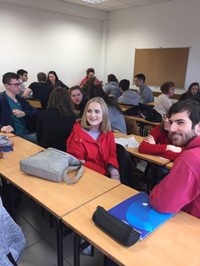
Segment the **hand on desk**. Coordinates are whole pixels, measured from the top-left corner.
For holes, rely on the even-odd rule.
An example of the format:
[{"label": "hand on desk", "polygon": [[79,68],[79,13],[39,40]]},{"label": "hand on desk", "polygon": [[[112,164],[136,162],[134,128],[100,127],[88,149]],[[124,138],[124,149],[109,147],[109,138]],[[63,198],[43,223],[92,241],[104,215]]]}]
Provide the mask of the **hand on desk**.
[{"label": "hand on desk", "polygon": [[1,129],[1,132],[10,133],[14,131],[13,127],[9,125],[5,126],[4,125]]},{"label": "hand on desk", "polygon": [[144,141],[148,142],[150,144],[156,144],[156,143],[153,136],[149,135],[148,136],[144,138]]}]

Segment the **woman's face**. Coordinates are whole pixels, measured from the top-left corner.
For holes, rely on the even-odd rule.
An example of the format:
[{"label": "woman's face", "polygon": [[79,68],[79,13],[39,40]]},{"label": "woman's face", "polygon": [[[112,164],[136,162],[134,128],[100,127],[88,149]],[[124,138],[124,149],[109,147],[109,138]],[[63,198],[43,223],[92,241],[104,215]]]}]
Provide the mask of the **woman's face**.
[{"label": "woman's face", "polygon": [[194,86],[192,86],[191,90],[191,94],[194,95],[199,91],[199,87],[196,85]]},{"label": "woman's face", "polygon": [[56,78],[55,75],[51,74],[49,74],[49,79],[51,83],[55,83]]},{"label": "woman's face", "polygon": [[86,116],[87,121],[91,127],[92,130],[98,130],[102,121],[103,115],[102,109],[100,104],[97,102],[91,102],[88,107],[87,111]]},{"label": "woman's face", "polygon": [[81,102],[83,98],[83,96],[82,92],[78,89],[71,91],[71,98],[74,104],[79,105]]},{"label": "woman's face", "polygon": [[168,131],[170,126],[169,120],[167,115],[163,115],[163,118],[164,128],[167,132]]}]

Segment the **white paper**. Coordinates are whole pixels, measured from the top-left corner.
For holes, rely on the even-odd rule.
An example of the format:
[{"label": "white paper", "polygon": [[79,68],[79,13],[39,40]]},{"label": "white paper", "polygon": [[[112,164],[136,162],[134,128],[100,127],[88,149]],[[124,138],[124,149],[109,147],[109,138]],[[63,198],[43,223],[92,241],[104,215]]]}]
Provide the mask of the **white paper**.
[{"label": "white paper", "polygon": [[115,138],[115,142],[125,147],[126,148],[131,147],[135,147],[137,148],[139,146],[139,142],[137,141],[136,140],[134,137],[129,137],[131,138]]}]

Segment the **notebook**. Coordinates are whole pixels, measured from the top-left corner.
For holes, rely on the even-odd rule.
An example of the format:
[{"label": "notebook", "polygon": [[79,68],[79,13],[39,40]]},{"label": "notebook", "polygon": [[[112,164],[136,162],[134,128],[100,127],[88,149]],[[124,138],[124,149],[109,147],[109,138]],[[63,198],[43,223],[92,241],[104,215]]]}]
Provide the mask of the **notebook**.
[{"label": "notebook", "polygon": [[166,214],[158,212],[154,209],[151,206],[149,202],[149,196],[144,192],[140,192],[117,205],[111,209],[110,208],[109,213],[113,215],[131,226],[137,231],[141,234],[140,239],[141,241],[162,224],[174,215],[173,213],[168,213]]},{"label": "notebook", "polygon": [[115,138],[115,143],[119,144],[125,147],[125,148],[132,147],[136,147],[136,149],[139,145],[138,141],[133,137],[128,137],[130,138]]}]

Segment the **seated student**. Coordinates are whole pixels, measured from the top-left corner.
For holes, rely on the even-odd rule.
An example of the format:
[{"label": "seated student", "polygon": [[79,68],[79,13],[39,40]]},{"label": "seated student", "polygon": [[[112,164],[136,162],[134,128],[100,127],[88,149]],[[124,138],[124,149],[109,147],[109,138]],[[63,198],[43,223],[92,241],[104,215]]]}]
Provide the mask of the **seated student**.
[{"label": "seated student", "polygon": [[41,103],[42,109],[46,109],[48,103],[49,97],[53,89],[52,89],[51,85],[47,84],[46,81],[46,74],[42,72],[39,72],[37,75],[38,82],[34,82],[29,85],[29,88],[26,89],[23,95],[25,99],[26,98],[30,98],[31,97],[35,99],[39,99]]},{"label": "seated student", "polygon": [[48,104],[47,109],[39,112],[38,114],[36,126],[36,133],[38,142],[42,147],[46,148],[50,147],[58,149],[64,151],[66,151],[65,143],[72,130],[74,124],[76,120],[75,114],[74,114],[70,98],[68,94],[64,88],[58,88],[53,90],[52,94],[50,96]]},{"label": "seated student", "polygon": [[0,94],[0,128],[1,132],[5,132],[7,133],[11,132],[24,138],[32,142],[37,143],[35,133],[30,133],[35,131],[35,122],[37,110],[32,107],[26,100],[19,96],[20,92],[20,86],[19,77],[16,73],[8,72],[3,75],[2,81],[6,89],[7,90]]},{"label": "seated student", "polygon": [[183,93],[180,97],[179,100],[183,100],[193,98],[193,96],[200,92],[199,82],[198,84],[198,82],[195,82],[191,83],[187,91],[188,92]]},{"label": "seated student", "polygon": [[200,219],[200,141],[200,106],[198,102],[187,99],[189,100],[179,101],[171,106],[168,113],[170,126],[169,129],[169,134],[173,145],[184,147],[184,149],[175,161],[172,168],[167,176],[158,184],[153,189],[150,194],[150,204],[158,211],[164,213],[176,213],[182,210]]},{"label": "seated student", "polygon": [[90,100],[89,100],[86,106],[80,123],[78,122],[75,124],[72,132],[69,137],[67,141],[67,152],[71,154],[80,160],[84,161],[84,165],[104,175],[107,175],[114,179],[119,180],[118,162],[116,152],[116,146],[113,133],[111,131],[110,124],[108,118],[108,110],[106,104],[103,99],[99,97],[96,97]]},{"label": "seated student", "polygon": [[88,101],[88,98],[83,92],[79,86],[74,86],[70,88],[70,93],[71,99],[73,103],[75,113],[77,118],[78,118],[82,117],[85,107]]},{"label": "seated student", "polygon": [[25,247],[25,238],[23,233],[21,229],[14,221],[10,216],[2,204],[1,197],[0,199],[0,265],[3,266],[17,266],[17,263],[20,258]]},{"label": "seated student", "polygon": [[137,87],[139,87],[139,93],[138,91],[140,98],[140,103],[146,104],[147,103],[152,102],[154,101],[154,97],[152,92],[151,90],[145,83],[146,78],[144,74],[138,74],[134,76],[134,79],[135,77],[134,82]]},{"label": "seated student", "polygon": [[174,82],[168,81],[170,82],[166,82],[161,85],[160,89],[162,93],[155,99],[155,105],[154,109],[163,116],[163,115],[168,113],[169,108],[171,107],[172,103],[170,99],[174,94],[174,90],[175,90],[174,86],[175,86]]},{"label": "seated student", "polygon": [[67,85],[66,85],[60,80],[59,79],[55,71],[49,71],[48,76],[47,74],[47,79],[46,83],[50,85],[52,88],[53,89],[58,88],[56,87],[61,87],[66,89],[67,90],[69,89]]},{"label": "seated student", "polygon": [[27,71],[23,69],[19,69],[18,71],[17,69],[17,74],[19,75],[20,87],[20,93],[19,95],[24,97],[24,93],[26,89],[25,82],[27,82],[28,78],[28,73]]},{"label": "seated student", "polygon": [[130,82],[130,81],[126,79],[124,79],[119,82],[119,86],[122,90],[123,91],[122,95],[118,98],[118,103],[121,104],[134,105],[138,105],[139,103],[139,99],[138,94],[134,91],[130,89],[129,90]]},{"label": "seated student", "polygon": [[94,84],[97,85],[102,83],[102,82],[98,80],[95,76],[95,72],[94,68],[91,68],[91,67],[87,69],[86,72],[86,77],[81,81],[80,85],[79,85],[81,89],[85,86],[87,81],[89,80],[87,79],[94,78]]},{"label": "seated student", "polygon": [[161,124],[161,125],[156,126],[151,130],[150,134],[146,137],[144,139],[140,144],[138,148],[139,152],[142,153],[156,155],[169,159],[170,161],[174,161],[179,155],[183,148],[174,146],[168,135],[168,131],[170,126],[169,121],[166,115],[165,115]]},{"label": "seated student", "polygon": [[107,77],[107,81],[108,81],[105,85],[104,91],[111,97],[117,101],[118,99],[122,94],[121,90],[120,89],[118,81],[115,75],[113,74],[109,74]]},{"label": "seated student", "polygon": [[127,132],[126,123],[124,117],[120,108],[115,101],[108,96],[103,90],[101,86],[94,86],[90,89],[89,94],[89,98],[91,99],[95,97],[99,97],[103,98],[107,105],[108,109],[108,113],[109,119],[111,126],[112,131],[119,131],[123,133],[127,134]]}]

